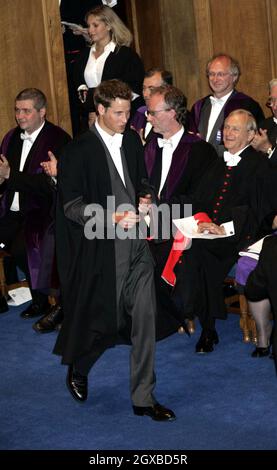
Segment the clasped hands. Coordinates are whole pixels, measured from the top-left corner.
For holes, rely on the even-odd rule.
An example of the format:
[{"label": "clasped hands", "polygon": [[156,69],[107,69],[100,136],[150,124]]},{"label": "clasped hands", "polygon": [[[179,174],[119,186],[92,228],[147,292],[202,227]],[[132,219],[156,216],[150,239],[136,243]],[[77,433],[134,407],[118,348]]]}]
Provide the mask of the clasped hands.
[{"label": "clasped hands", "polygon": [[143,217],[148,214],[151,208],[152,199],[150,194],[146,194],[145,196],[139,198],[139,207],[138,205],[139,215],[133,211],[116,212],[112,216],[113,223],[119,224],[122,228],[126,229],[130,229],[136,224],[140,221],[141,217]]},{"label": "clasped hands", "polygon": [[224,227],[211,222],[200,222],[198,225],[198,227],[197,232],[200,233],[206,234],[210,233],[211,234],[222,235],[226,235],[226,232]]}]

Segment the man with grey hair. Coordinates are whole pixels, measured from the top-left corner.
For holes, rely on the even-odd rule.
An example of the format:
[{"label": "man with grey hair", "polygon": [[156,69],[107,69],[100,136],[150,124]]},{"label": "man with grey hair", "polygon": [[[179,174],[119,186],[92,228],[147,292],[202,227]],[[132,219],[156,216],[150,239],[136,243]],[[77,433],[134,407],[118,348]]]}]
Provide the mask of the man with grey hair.
[{"label": "man with grey hair", "polygon": [[273,152],[275,158],[275,154],[274,150],[276,146],[277,140],[277,78],[273,78],[269,83],[269,97],[267,102],[267,106],[270,107],[273,115],[261,122],[259,127],[259,131],[256,135],[251,145],[257,150],[266,153],[269,157],[269,158],[273,157]]},{"label": "man with grey hair", "polygon": [[208,62],[206,68],[206,72],[212,94],[205,97],[197,101],[192,107],[190,118],[189,130],[193,132],[199,133],[201,137],[214,146],[218,154],[222,157],[224,152],[223,137],[223,125],[224,121],[231,111],[238,109],[245,109],[251,112],[259,124],[264,118],[264,114],[259,104],[249,96],[236,90],[235,87],[239,79],[240,73],[240,68],[238,62],[229,55],[221,53],[212,57]]},{"label": "man with grey hair", "polygon": [[216,160],[207,171],[192,196],[183,196],[183,203],[191,203],[193,215],[198,212],[206,213],[210,217],[210,222],[201,222],[194,228],[201,233],[226,236],[212,239],[200,238],[193,239],[191,248],[183,253],[179,263],[175,265],[176,282],[174,294],[182,299],[183,315],[189,318],[198,316],[202,329],[200,338],[196,345],[196,353],[208,353],[213,351],[213,347],[219,341],[215,326],[215,318],[226,319],[226,311],[222,286],[225,278],[231,268],[237,260],[239,251],[255,238],[259,220],[259,200],[257,188],[261,175],[265,175],[268,164],[268,160],[264,158],[263,154],[256,151],[250,145],[257,129],[254,117],[246,110],[241,109],[231,112],[224,123],[223,136],[225,148],[224,157]]},{"label": "man with grey hair", "polygon": [[[198,136],[187,132],[187,117],[186,98],[182,91],[173,86],[164,86],[153,89],[148,100],[147,120],[153,127],[153,137],[144,147],[144,158],[148,177],[155,194],[156,203],[161,206],[174,203],[179,205],[179,196],[192,193],[202,177],[213,162],[218,159],[216,152],[213,147]],[[179,320],[179,315],[172,304],[170,293],[161,279],[162,272],[173,242],[171,235],[167,237],[159,233],[158,240],[149,240],[149,245],[156,262],[155,277],[157,294],[158,310],[169,322],[171,328],[173,314]],[[181,326],[179,321],[176,325],[176,329]],[[193,330],[192,323],[188,328]]]}]

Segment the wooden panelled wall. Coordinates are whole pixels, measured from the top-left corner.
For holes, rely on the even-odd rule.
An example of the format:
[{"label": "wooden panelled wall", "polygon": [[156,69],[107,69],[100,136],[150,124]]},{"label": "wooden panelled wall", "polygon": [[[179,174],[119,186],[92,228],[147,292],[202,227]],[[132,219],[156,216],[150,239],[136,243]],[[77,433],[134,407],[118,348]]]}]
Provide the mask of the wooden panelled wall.
[{"label": "wooden panelled wall", "polygon": [[35,87],[44,91],[48,99],[48,108],[47,117],[53,122],[59,125],[71,133],[71,125],[69,111],[67,85],[66,77],[58,0],[11,0],[0,0],[0,49],[1,53],[0,70],[0,140],[9,129],[15,125],[14,116],[14,99],[18,92],[27,87]]},{"label": "wooden panelled wall", "polygon": [[189,107],[196,100],[209,92],[205,72],[205,66],[208,59],[215,53],[224,52],[231,54],[238,60],[241,66],[242,74],[237,88],[250,95],[261,103],[267,115],[271,114],[265,106],[267,96],[267,84],[270,79],[277,76],[277,37],[276,33],[277,19],[277,0],[130,0],[135,14],[133,18],[133,27],[136,32],[137,45],[145,64],[146,68],[156,65],[161,65],[173,72],[175,84],[182,89],[188,98]]}]

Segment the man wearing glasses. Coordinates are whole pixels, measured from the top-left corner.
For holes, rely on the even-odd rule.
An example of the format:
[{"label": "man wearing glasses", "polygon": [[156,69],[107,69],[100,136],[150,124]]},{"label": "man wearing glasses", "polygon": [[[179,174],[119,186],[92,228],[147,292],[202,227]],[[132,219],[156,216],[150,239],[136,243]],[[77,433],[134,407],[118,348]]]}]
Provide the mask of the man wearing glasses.
[{"label": "man wearing glasses", "polygon": [[[212,163],[218,159],[216,152],[213,147],[198,136],[187,131],[187,100],[183,93],[176,87],[167,85],[153,89],[147,103],[147,120],[152,125],[154,133],[153,138],[144,146],[144,154],[147,173],[155,194],[152,198],[158,204],[170,204],[173,200],[177,205],[180,196],[193,192],[200,179]],[[165,316],[169,320],[168,313],[176,313],[165,284],[161,279],[162,272],[172,246],[172,237],[164,240],[160,233],[157,240],[150,240],[150,247],[156,262],[156,283],[158,307],[159,312],[164,312]],[[170,326],[166,321],[163,326]],[[180,321],[176,326],[175,331],[180,325]],[[158,329],[162,328],[160,323]]]},{"label": "man wearing glasses", "polygon": [[269,98],[267,104],[268,107],[270,107],[273,115],[260,123],[260,127],[251,145],[257,150],[261,151],[267,154],[269,158],[273,160],[273,152],[276,159],[274,150],[276,146],[277,140],[277,78],[273,78],[269,83]]},{"label": "man wearing glasses", "polygon": [[214,146],[219,156],[223,157],[224,147],[222,138],[223,136],[223,124],[225,119],[231,111],[238,109],[245,109],[251,112],[255,118],[258,124],[264,119],[264,115],[260,105],[249,96],[236,90],[235,87],[239,79],[240,73],[240,68],[238,62],[228,55],[224,54],[219,54],[212,57],[207,63],[206,72],[212,94],[197,101],[193,106],[191,112],[189,129],[193,132],[199,133],[201,137]]}]

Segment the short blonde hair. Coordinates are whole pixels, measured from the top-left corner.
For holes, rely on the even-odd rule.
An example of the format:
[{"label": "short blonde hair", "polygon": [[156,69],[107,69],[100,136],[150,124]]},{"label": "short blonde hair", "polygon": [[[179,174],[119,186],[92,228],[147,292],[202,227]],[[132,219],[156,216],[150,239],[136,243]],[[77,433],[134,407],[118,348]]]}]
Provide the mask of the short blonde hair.
[{"label": "short blonde hair", "polygon": [[133,38],[131,33],[129,30],[118,16],[113,10],[113,9],[105,5],[101,6],[98,6],[88,11],[85,16],[85,20],[87,23],[88,17],[92,15],[98,18],[99,20],[104,22],[110,29],[111,36],[111,40],[113,40],[117,46],[130,46]]}]

